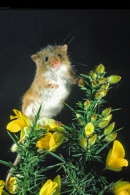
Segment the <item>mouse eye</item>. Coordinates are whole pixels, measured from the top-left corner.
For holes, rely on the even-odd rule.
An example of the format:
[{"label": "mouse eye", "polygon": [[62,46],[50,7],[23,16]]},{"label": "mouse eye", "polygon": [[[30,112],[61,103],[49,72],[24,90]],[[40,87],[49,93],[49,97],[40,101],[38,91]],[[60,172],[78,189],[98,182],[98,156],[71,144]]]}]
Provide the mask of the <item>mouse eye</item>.
[{"label": "mouse eye", "polygon": [[44,61],[47,62],[49,58],[47,57],[45,57]]},{"label": "mouse eye", "polygon": [[59,58],[60,57],[61,59],[62,55],[61,54],[57,54]]}]

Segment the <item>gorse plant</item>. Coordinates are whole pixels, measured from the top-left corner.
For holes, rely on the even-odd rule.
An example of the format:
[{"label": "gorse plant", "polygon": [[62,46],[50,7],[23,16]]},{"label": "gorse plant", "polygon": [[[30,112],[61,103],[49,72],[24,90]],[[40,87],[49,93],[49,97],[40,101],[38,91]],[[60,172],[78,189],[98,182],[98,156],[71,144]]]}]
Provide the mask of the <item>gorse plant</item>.
[{"label": "gorse plant", "polygon": [[[36,116],[33,125],[28,117],[23,115],[20,111],[14,109],[15,116],[10,116],[11,121],[8,123],[7,128],[9,134],[14,143],[11,149],[18,154],[19,163],[16,167],[11,163],[0,160],[1,163],[9,167],[10,177],[5,190],[5,182],[0,179],[0,194],[6,195],[10,194],[23,195],[70,195],[101,195],[109,193],[117,195],[130,195],[130,184],[128,181],[124,181],[120,179],[117,181],[108,181],[105,170],[118,172],[122,170],[122,168],[128,166],[128,161],[125,157],[125,150],[121,142],[117,138],[117,134],[120,129],[115,129],[115,122],[112,122],[112,118],[114,111],[118,111],[119,109],[114,109],[110,107],[105,107],[106,102],[105,97],[114,84],[118,83],[122,77],[115,75],[107,76],[104,65],[100,64],[86,75],[82,73],[78,83],[79,88],[84,91],[84,96],[81,101],[78,101],[74,109],[69,105],[65,104],[72,110],[72,122],[69,126],[59,123],[53,119],[49,119],[45,118],[39,119],[40,113],[41,105]],[[56,174],[54,178],[47,178],[47,171],[52,171]],[[49,155],[51,163],[47,165],[47,159]],[[54,159],[57,159],[57,163],[54,163]]]}]

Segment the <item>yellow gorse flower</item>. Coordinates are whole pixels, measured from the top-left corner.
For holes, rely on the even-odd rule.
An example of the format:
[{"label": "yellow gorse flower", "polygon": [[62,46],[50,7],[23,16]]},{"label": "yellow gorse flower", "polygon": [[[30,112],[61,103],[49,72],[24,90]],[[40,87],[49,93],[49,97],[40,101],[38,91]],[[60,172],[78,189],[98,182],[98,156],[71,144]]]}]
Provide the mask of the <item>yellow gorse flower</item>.
[{"label": "yellow gorse flower", "polygon": [[64,139],[64,137],[63,133],[55,132],[53,133],[47,132],[44,137],[39,139],[36,144],[36,148],[37,147],[44,150],[45,149],[49,150],[50,151],[55,151],[62,143]]},{"label": "yellow gorse flower", "polygon": [[5,184],[6,183],[2,180],[0,180],[0,195],[1,195]]},{"label": "yellow gorse flower", "polygon": [[130,195],[130,183],[127,181],[119,181],[115,183],[112,188],[114,194],[117,195]]},{"label": "yellow gorse flower", "polygon": [[115,140],[113,144],[113,148],[109,150],[109,151],[106,161],[106,169],[109,169],[115,171],[119,171],[121,170],[123,166],[128,166],[128,162],[125,158],[124,160],[125,155],[125,151],[124,148],[121,143],[117,140]]},{"label": "yellow gorse flower", "polygon": [[60,195],[61,187],[60,175],[57,175],[54,179],[53,181],[49,179],[48,181],[47,179],[47,181],[42,187],[40,190],[39,195],[53,195],[51,194],[56,195]]},{"label": "yellow gorse flower", "polygon": [[[31,124],[31,122],[29,118],[21,113],[19,110],[13,109],[13,110],[16,115],[14,116],[11,115],[10,118],[12,121],[8,123],[6,128],[8,128],[6,129],[12,132],[17,132],[21,130],[25,127],[29,127]],[[13,119],[15,120],[12,120]]]}]

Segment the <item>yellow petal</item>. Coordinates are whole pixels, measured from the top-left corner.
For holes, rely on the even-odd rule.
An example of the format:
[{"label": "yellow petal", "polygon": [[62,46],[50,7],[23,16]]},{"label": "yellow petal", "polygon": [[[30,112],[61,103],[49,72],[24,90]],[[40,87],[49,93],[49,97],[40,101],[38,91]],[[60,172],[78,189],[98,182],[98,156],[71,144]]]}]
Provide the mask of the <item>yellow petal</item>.
[{"label": "yellow petal", "polygon": [[125,158],[124,160],[125,153],[124,149],[121,143],[117,140],[115,140],[113,144],[113,148],[109,150],[109,151],[106,161],[106,168],[114,171],[119,171],[121,170],[123,166],[128,166],[128,162]]},{"label": "yellow petal", "polygon": [[10,115],[10,120],[14,119],[18,119],[20,117],[16,116]]},{"label": "yellow petal", "polygon": [[53,151],[54,151],[61,145],[64,140],[64,135],[61,133],[56,132],[54,133],[53,134],[53,135],[50,140],[50,149],[48,150]]},{"label": "yellow petal", "polygon": [[11,114],[10,119],[12,119],[10,120],[15,119],[9,123],[8,122],[7,129],[12,132],[17,132],[21,130],[21,129],[25,127],[29,127],[31,124],[31,123],[30,119],[26,116],[22,115],[23,114],[19,111],[15,109],[13,109],[13,110],[16,115],[17,116],[12,116]]},{"label": "yellow petal", "polygon": [[23,127],[23,125],[22,125],[20,120],[14,120],[10,122],[9,122],[6,127],[7,129],[8,130],[12,132],[16,132],[20,131]]},{"label": "yellow petal", "polygon": [[25,128],[21,129],[20,135],[20,139],[19,142],[23,141],[28,134],[30,133],[30,129],[27,127],[23,127]]},{"label": "yellow petal", "polygon": [[39,195],[53,195],[51,194],[55,191],[55,187],[56,188],[58,184],[56,182],[52,182],[52,180],[48,180],[42,187],[39,193]]},{"label": "yellow petal", "polygon": [[127,181],[119,181],[115,183],[114,182],[113,188],[112,188],[115,195],[125,195],[123,194],[127,195],[125,194],[129,195],[130,193],[130,183]]},{"label": "yellow petal", "polygon": [[20,111],[16,109],[13,109],[13,111],[16,115],[18,119],[19,117],[19,115]]},{"label": "yellow petal", "polygon": [[124,158],[125,154],[125,151],[123,145],[117,140],[115,140],[113,146],[111,157],[114,158]]},{"label": "yellow petal", "polygon": [[23,119],[25,123],[25,125],[29,127],[31,125],[31,121],[30,120],[27,116],[23,115]]},{"label": "yellow petal", "polygon": [[108,164],[110,166],[114,168],[118,168],[116,169],[123,167],[124,166],[128,166],[128,161],[125,159],[121,158],[117,158],[115,159],[111,159]]},{"label": "yellow petal", "polygon": [[5,183],[3,180],[0,180],[0,195],[2,194],[2,191],[4,187]]},{"label": "yellow petal", "polygon": [[49,145],[50,139],[52,135],[51,133],[47,133],[47,135],[45,135],[45,137],[39,139],[36,144],[36,147],[43,149],[49,149]]},{"label": "yellow petal", "polygon": [[49,149],[54,148],[52,147],[56,146],[56,144],[57,144],[55,139],[54,136],[55,135],[51,136],[49,144]]},{"label": "yellow petal", "polygon": [[8,189],[11,194],[13,194],[17,193],[17,189],[18,187],[17,182],[15,177],[11,177],[9,180]]}]

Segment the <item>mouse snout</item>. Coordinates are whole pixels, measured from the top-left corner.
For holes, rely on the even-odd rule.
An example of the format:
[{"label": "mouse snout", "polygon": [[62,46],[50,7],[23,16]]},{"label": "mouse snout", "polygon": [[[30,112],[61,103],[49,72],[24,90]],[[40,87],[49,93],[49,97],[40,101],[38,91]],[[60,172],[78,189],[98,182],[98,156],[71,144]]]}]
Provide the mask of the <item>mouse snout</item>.
[{"label": "mouse snout", "polygon": [[59,68],[61,64],[60,60],[57,60],[57,59],[52,62],[53,67],[57,69],[58,68]]},{"label": "mouse snout", "polygon": [[53,63],[56,64],[60,64],[60,61],[56,60],[55,59]]}]

